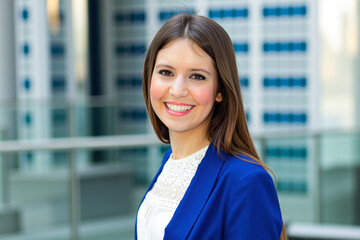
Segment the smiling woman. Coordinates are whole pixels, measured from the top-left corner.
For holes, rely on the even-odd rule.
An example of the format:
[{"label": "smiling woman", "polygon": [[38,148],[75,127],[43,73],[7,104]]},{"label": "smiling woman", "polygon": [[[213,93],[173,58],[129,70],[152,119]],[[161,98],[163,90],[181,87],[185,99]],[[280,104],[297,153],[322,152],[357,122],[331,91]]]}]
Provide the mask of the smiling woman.
[{"label": "smiling woman", "polygon": [[148,189],[139,208],[135,230],[135,239],[250,239],[254,240],[273,239],[287,239],[276,192],[272,179],[267,172],[269,168],[259,159],[249,133],[242,101],[233,45],[225,30],[214,21],[205,17],[194,15],[180,14],[167,21],[156,35],[150,46],[145,59],[143,78],[143,93],[148,112],[155,131],[160,140],[171,145],[171,150],[165,154],[162,165]]}]

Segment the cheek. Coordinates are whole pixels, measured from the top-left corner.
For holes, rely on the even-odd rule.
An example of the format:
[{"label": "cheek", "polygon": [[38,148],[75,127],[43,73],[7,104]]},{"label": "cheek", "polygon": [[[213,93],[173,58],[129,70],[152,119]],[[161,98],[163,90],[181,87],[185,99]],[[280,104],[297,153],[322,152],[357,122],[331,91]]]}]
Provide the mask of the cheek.
[{"label": "cheek", "polygon": [[194,98],[198,104],[205,105],[209,105],[210,103],[211,107],[214,103],[215,99],[215,89],[214,89],[211,87],[204,87],[197,89],[192,93]]},{"label": "cheek", "polygon": [[160,100],[164,93],[164,88],[161,83],[160,81],[153,77],[152,76],[150,87],[150,98],[153,105],[155,103],[152,101]]}]

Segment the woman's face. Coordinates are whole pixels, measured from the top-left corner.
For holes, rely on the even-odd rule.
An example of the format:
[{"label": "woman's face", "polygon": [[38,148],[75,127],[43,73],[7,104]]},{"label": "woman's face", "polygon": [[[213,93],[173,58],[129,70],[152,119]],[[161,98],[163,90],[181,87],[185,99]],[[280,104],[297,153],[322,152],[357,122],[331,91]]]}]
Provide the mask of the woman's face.
[{"label": "woman's face", "polygon": [[150,89],[150,98],[152,106],[156,114],[159,118],[168,128],[170,134],[175,133],[193,133],[202,135],[206,133],[209,121],[209,117],[215,101],[222,101],[221,93],[216,94],[217,88],[217,73],[212,58],[208,55],[195,43],[188,39],[180,39],[171,42],[158,52],[151,80]]}]

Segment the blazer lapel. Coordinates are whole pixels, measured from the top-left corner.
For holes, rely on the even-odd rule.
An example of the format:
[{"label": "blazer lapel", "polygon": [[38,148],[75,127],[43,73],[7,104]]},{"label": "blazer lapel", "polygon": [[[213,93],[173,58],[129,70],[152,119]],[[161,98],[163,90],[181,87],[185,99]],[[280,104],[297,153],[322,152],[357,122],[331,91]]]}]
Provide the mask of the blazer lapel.
[{"label": "blazer lapel", "polygon": [[[141,205],[145,198],[147,193],[151,190],[157,179],[160,174],[161,173],[164,166],[170,156],[172,152],[170,149],[165,155],[164,157],[160,168],[153,179],[145,193],[138,207],[137,213],[138,212]],[[136,214],[135,225],[135,240],[137,240],[137,216]]]},{"label": "blazer lapel", "polygon": [[146,194],[151,190],[162,170],[165,164],[169,158],[172,152],[171,148],[164,156],[163,159],[162,163],[159,169],[149,186],[141,202],[142,204],[142,202],[145,198]]},{"label": "blazer lapel", "polygon": [[[217,150],[211,142],[203,159],[199,165],[197,171],[190,184],[183,198],[180,202],[171,220],[165,230],[164,239],[169,239],[173,240],[180,239],[186,239],[188,235],[206,203],[221,169],[223,165],[224,161],[217,156]],[[225,158],[226,154],[221,151],[221,155]]]}]

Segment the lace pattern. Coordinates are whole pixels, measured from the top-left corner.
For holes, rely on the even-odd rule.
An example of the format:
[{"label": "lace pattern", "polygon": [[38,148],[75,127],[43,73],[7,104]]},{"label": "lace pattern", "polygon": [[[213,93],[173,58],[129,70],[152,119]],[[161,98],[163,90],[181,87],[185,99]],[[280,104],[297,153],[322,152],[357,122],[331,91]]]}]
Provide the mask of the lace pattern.
[{"label": "lace pattern", "polygon": [[183,197],[190,183],[196,172],[197,168],[204,156],[208,147],[208,146],[185,158],[174,160],[171,155],[169,159],[164,166],[162,171],[152,189],[148,194],[149,200],[154,204],[175,209],[176,209],[179,203]]}]

